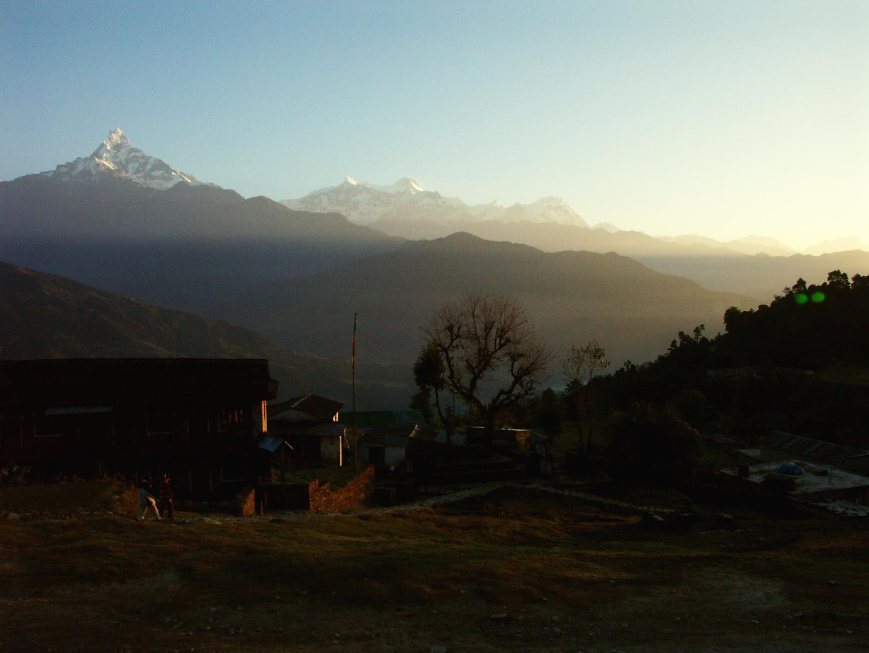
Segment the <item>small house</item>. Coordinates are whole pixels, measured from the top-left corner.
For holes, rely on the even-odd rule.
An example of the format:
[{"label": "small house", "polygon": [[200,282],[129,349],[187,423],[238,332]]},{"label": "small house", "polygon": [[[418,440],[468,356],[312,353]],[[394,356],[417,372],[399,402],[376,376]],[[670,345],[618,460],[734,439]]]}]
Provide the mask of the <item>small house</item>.
[{"label": "small house", "polygon": [[282,439],[290,448],[290,465],[302,466],[343,465],[345,456],[344,452],[347,446],[343,425],[339,423],[339,412],[343,403],[311,394],[306,395],[268,406],[269,434]]},{"label": "small house", "polygon": [[397,467],[405,458],[410,441],[418,427],[414,424],[383,427],[376,427],[360,430],[361,434],[357,446],[357,455],[360,461],[373,465],[378,469],[388,469]]}]

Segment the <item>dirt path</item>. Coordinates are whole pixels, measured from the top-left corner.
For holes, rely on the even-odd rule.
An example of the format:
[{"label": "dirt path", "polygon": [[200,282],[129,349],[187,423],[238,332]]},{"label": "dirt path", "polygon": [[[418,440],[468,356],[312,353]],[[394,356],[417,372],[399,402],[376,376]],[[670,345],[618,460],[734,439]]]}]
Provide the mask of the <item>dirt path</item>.
[{"label": "dirt path", "polygon": [[251,516],[247,517],[229,516],[214,517],[208,516],[176,519],[174,523],[201,523],[224,524],[250,522],[292,521],[297,520],[385,515],[414,511],[486,495],[505,488],[516,488],[536,492],[543,492],[580,499],[587,502],[603,506],[612,507],[639,513],[664,515],[674,513],[672,509],[655,506],[639,505],[572,489],[557,488],[536,480],[498,481],[462,486],[453,486],[445,490],[446,493],[402,505],[342,512],[313,513],[309,512],[275,512],[265,516]]}]

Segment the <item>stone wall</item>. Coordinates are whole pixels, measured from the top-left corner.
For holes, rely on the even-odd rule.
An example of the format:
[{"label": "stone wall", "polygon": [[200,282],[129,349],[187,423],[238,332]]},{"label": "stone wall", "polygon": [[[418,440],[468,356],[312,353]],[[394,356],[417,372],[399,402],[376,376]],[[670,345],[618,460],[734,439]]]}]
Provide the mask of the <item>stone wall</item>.
[{"label": "stone wall", "polygon": [[[335,512],[352,507],[370,499],[374,493],[375,477],[375,470],[373,466],[369,466],[346,486],[334,491],[329,483],[321,484],[318,480],[308,484],[263,484],[267,496],[266,504],[267,512],[295,509],[308,510],[315,512]],[[235,497],[233,503],[234,513],[241,516],[253,516],[255,512],[253,487],[245,487]]]},{"label": "stone wall", "polygon": [[319,481],[315,481],[309,485],[310,508],[311,512],[335,512],[355,506],[371,498],[374,492],[375,478],[375,470],[373,466],[369,466],[349,484],[333,492],[330,484],[320,485]]},{"label": "stone wall", "polygon": [[254,489],[248,486],[241,489],[235,496],[232,502],[233,512],[238,515],[246,517],[255,515]]}]

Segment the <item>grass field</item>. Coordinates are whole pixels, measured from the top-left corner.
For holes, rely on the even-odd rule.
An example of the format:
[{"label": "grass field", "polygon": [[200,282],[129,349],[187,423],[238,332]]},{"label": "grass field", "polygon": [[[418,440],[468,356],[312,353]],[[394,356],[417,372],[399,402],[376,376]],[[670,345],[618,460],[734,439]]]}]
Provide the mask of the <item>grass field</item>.
[{"label": "grass field", "polygon": [[[80,510],[36,513],[0,521],[0,651],[422,651],[866,651],[869,581],[865,555],[869,537],[859,522],[819,519],[773,519],[744,506],[729,507],[736,519],[727,531],[700,526],[679,532],[651,528],[636,515],[602,509],[569,497],[513,488],[432,509],[380,515],[323,517],[283,521],[171,525],[137,521],[104,510],[118,488],[88,484],[70,484],[67,496],[77,496]],[[16,491],[0,490],[0,510],[12,510]],[[716,512],[724,508],[695,506],[696,511]]]}]

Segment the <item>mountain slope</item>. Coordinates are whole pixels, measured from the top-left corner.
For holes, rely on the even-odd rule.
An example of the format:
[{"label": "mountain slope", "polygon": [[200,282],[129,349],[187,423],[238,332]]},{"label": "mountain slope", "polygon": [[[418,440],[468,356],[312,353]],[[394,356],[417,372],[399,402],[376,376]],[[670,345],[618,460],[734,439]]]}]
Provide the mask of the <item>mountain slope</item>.
[{"label": "mountain slope", "polygon": [[662,352],[679,330],[688,330],[704,322],[714,334],[728,306],[753,306],[751,299],[727,293],[712,293],[688,280],[659,274],[626,257],[580,252],[544,253],[532,247],[483,240],[468,234],[456,234],[445,239],[407,244],[399,250],[308,278],[286,283],[266,284],[226,307],[227,319],[256,328],[278,342],[291,343],[322,355],[334,355],[346,328],[336,316],[360,313],[360,349],[376,360],[406,364],[414,359],[423,340],[423,329],[438,306],[471,292],[497,292],[512,295],[525,305],[540,332],[559,356],[571,345],[596,337],[607,349],[613,362],[649,360]]},{"label": "mountain slope", "polygon": [[[140,301],[100,290],[60,277],[0,262],[0,344],[5,350],[0,353],[14,359],[40,358],[141,357],[269,358],[272,376],[281,382],[280,393],[283,398],[313,391],[349,404],[351,400],[350,371],[348,362],[300,354],[275,345],[262,336],[247,329],[185,313],[157,308]],[[360,405],[369,408],[400,408],[407,405],[412,381],[409,369],[361,363],[357,369],[357,394]],[[350,357],[348,348],[339,356]]]},{"label": "mountain slope", "polygon": [[826,279],[828,272],[838,269],[849,274],[869,274],[869,251],[853,250],[820,255],[794,254],[790,256],[769,256],[762,254],[737,258],[713,255],[688,257],[635,256],[636,260],[651,268],[666,274],[677,274],[689,277],[710,290],[732,290],[758,298],[767,298],[781,292],[783,288],[792,286],[801,276],[811,283],[819,283]]},{"label": "mountain slope", "polygon": [[60,167],[52,173],[30,175],[0,184],[0,260],[69,277],[164,306],[200,312],[243,292],[251,284],[270,279],[309,274],[397,247],[401,242],[370,228],[351,224],[343,215],[297,212],[264,197],[244,198],[234,191],[189,180],[193,178],[174,171],[171,186],[165,177],[168,165],[129,146],[129,140],[116,134],[92,155]]},{"label": "mountain slope", "polygon": [[[759,253],[752,255],[736,250],[757,251],[757,244],[724,244],[708,239],[689,237],[671,242],[634,231],[612,231],[600,227],[591,229],[556,223],[541,224],[526,222],[507,224],[492,220],[463,225],[466,231],[483,239],[526,244],[546,252],[583,251],[602,253],[612,252],[629,257],[658,272],[690,278],[708,290],[734,292],[762,300],[791,285],[800,276],[812,277],[811,281],[822,281],[829,271],[836,269],[863,274],[869,273],[869,252],[862,250],[845,251],[814,256],[782,253],[776,256]],[[454,232],[455,226],[424,223],[406,224],[395,230],[381,222],[378,226],[388,233],[401,233],[408,238],[443,238]]]}]

